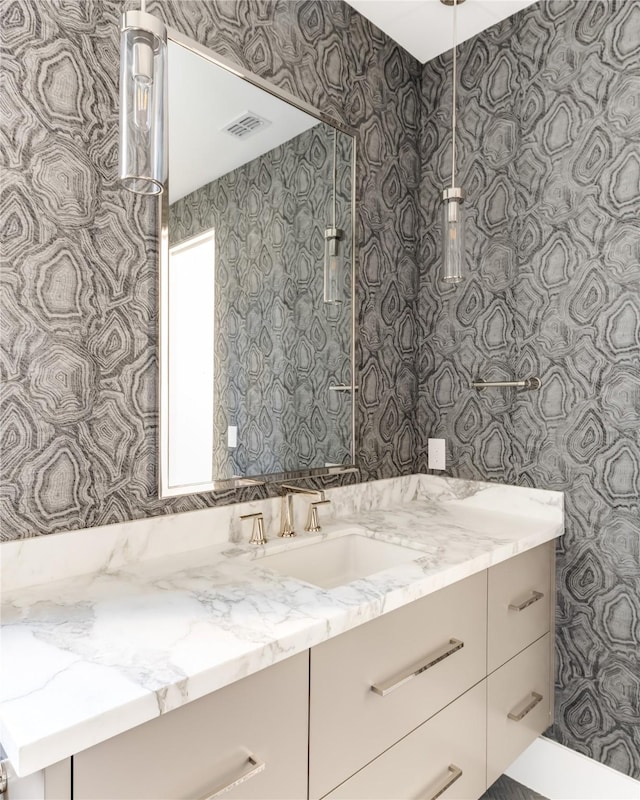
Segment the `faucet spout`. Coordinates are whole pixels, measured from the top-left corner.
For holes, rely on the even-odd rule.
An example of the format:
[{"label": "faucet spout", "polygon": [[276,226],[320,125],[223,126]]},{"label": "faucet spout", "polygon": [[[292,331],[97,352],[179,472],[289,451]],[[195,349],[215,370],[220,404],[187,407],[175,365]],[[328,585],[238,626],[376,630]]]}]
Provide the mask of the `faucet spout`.
[{"label": "faucet spout", "polygon": [[282,496],[281,503],[281,529],[279,533],[280,537],[288,538],[296,535],[294,524],[293,512],[292,493],[289,493]]},{"label": "faucet spout", "polygon": [[314,490],[287,484],[281,484],[281,487],[284,491],[281,501],[281,522],[279,536],[285,538],[296,537],[293,508],[293,494],[301,494],[314,495],[318,496],[320,502],[325,502],[325,496],[324,491],[320,490]]},{"label": "faucet spout", "polygon": [[287,484],[281,484],[281,488],[286,490],[287,493],[296,493],[312,495],[317,495],[320,501],[324,501],[325,497],[325,494],[323,490],[310,489],[293,485]]}]

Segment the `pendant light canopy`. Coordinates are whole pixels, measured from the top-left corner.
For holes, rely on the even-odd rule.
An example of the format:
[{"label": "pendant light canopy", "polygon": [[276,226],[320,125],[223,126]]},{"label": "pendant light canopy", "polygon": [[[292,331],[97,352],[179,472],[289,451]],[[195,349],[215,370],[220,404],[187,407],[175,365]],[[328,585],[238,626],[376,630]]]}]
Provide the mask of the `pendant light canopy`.
[{"label": "pendant light canopy", "polygon": [[443,263],[442,280],[449,284],[457,284],[463,281],[464,273],[464,215],[462,206],[465,197],[463,189],[455,185],[456,141],[456,100],[457,78],[457,6],[465,0],[440,0],[444,5],[453,6],[453,41],[452,102],[452,170],[451,187],[445,189],[442,194],[443,204]]},{"label": "pendant light canopy", "polygon": [[129,11],[122,16],[121,39],[120,101],[120,133],[119,152],[120,178],[125,188],[137,194],[158,194],[163,191],[166,178],[165,110],[166,106],[166,29],[163,23],[155,17],[145,12],[143,3],[142,11]]}]

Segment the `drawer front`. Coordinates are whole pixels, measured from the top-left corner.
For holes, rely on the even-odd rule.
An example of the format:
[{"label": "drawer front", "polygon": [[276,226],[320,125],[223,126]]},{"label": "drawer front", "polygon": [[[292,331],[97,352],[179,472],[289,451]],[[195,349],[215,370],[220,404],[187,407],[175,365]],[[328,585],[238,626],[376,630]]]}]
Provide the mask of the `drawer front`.
[{"label": "drawer front", "polygon": [[[252,798],[259,800],[291,798],[297,800],[307,795],[308,651],[293,657],[74,756],[73,792],[75,800],[159,800],[192,800],[206,797],[244,776],[246,780],[224,794],[224,798]],[[256,763],[249,761],[250,754]]]},{"label": "drawer front", "polygon": [[[311,650],[309,791],[312,799],[321,797],[486,676],[486,572],[482,572],[319,645]],[[401,680],[417,671],[416,677]]]},{"label": "drawer front", "polygon": [[[485,771],[486,745],[486,682],[482,681],[453,703],[433,717],[357,773],[328,795],[331,800],[406,800],[418,797],[427,800],[438,797],[451,800],[475,800],[482,795],[486,787]],[[446,790],[439,794],[446,785]]]},{"label": "drawer front", "polygon": [[532,742],[551,724],[550,703],[550,635],[547,634],[488,677],[487,758],[487,781],[490,786]]},{"label": "drawer front", "polygon": [[488,572],[488,673],[492,672],[545,633],[550,630],[551,592],[555,542],[549,542],[490,568]]}]

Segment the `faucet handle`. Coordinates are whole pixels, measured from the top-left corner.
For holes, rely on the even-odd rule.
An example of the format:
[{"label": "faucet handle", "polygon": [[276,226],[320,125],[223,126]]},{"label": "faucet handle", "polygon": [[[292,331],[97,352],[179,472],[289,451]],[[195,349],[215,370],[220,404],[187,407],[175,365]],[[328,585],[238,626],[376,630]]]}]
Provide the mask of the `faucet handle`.
[{"label": "faucet handle", "polygon": [[264,519],[262,511],[245,515],[240,515],[240,520],[253,519],[252,533],[249,542],[250,544],[261,545],[265,544],[267,540],[264,533]]},{"label": "faucet handle", "polygon": [[330,504],[331,500],[323,499],[318,501],[312,502],[309,505],[309,510],[307,520],[305,527],[305,531],[310,532],[318,532],[322,529],[319,523],[318,506]]}]

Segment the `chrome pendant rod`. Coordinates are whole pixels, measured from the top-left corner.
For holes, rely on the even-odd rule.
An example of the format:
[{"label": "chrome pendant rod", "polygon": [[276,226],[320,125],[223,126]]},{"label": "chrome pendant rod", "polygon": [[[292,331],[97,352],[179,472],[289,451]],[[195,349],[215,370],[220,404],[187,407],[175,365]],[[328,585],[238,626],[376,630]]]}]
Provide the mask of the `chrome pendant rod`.
[{"label": "chrome pendant rod", "polygon": [[337,212],[337,201],[336,197],[337,179],[337,130],[334,129],[333,154],[333,198],[332,221],[332,226],[334,229],[338,226],[336,224]]},{"label": "chrome pendant rod", "polygon": [[475,381],[471,382],[470,387],[475,389],[496,388],[502,388],[507,387],[516,388],[520,388],[528,390],[538,390],[541,385],[541,380],[537,377],[534,377],[515,381],[497,381],[493,382],[487,381]]},{"label": "chrome pendant rod", "polygon": [[455,189],[456,142],[456,95],[457,73],[457,7],[458,3],[457,0],[453,0],[453,80],[452,103],[452,180],[451,187]]}]

